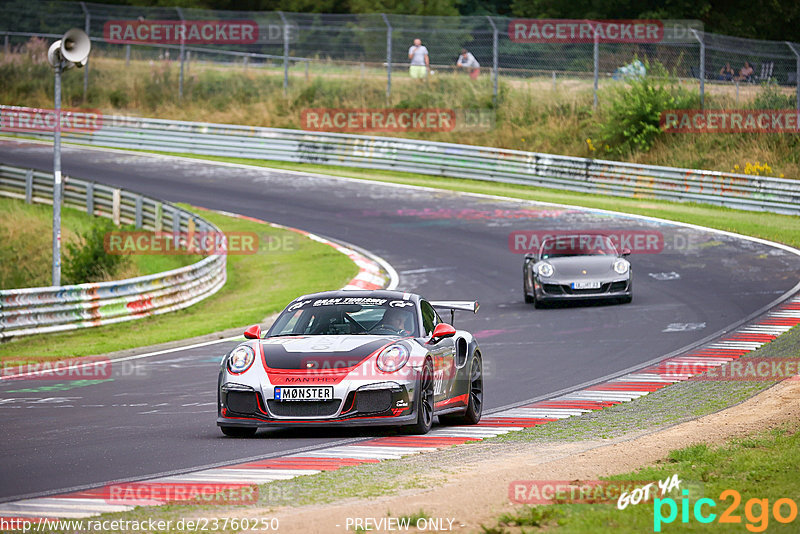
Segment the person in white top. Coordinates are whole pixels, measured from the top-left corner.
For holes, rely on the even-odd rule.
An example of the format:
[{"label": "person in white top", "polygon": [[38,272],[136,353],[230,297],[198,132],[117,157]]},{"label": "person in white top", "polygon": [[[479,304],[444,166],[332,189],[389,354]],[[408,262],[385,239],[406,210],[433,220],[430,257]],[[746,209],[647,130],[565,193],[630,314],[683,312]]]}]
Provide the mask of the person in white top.
[{"label": "person in white top", "polygon": [[415,39],[408,53],[410,62],[409,73],[412,78],[423,78],[427,75],[430,65],[429,60],[429,56],[427,48],[423,46],[420,39]]},{"label": "person in white top", "polygon": [[469,73],[472,78],[476,78],[478,75],[480,66],[478,62],[475,58],[473,54],[469,52],[465,49],[462,49],[457,61],[457,67],[464,69],[464,71]]}]

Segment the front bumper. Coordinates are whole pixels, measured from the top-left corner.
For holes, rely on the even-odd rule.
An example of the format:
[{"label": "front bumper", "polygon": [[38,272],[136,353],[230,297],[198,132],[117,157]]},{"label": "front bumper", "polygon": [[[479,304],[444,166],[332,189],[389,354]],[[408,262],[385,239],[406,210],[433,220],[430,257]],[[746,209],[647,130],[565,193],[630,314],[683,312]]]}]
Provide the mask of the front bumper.
[{"label": "front bumper", "polygon": [[547,280],[545,283],[536,278],[534,285],[535,296],[537,301],[546,301],[589,300],[631,297],[632,293],[632,280],[629,276],[628,278],[619,278],[602,281],[599,289],[572,289],[568,282],[562,282],[555,280]]},{"label": "front bumper", "polygon": [[388,383],[368,385],[349,390],[330,401],[279,401],[269,398],[265,401],[263,392],[246,385],[228,383],[220,387],[219,394],[217,426],[243,427],[286,426],[399,425],[414,423],[417,417],[413,389],[399,383]]}]

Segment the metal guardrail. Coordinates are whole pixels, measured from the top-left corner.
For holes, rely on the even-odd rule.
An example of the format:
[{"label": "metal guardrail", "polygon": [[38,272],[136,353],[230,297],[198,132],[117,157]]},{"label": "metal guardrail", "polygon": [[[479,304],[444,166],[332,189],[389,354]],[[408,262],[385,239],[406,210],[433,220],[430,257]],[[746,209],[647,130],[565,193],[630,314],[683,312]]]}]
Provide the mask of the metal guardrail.
[{"label": "metal guardrail", "polygon": [[[226,282],[226,254],[208,256],[191,265],[165,272],[124,280],[63,286],[0,290],[0,340],[27,335],[62,331],[121,322],[169,312],[187,307],[214,294]],[[115,223],[130,224],[145,230],[175,232],[221,232],[216,227],[201,217],[168,203],[135,193],[67,176],[63,186],[63,205],[85,211],[92,215],[112,218]],[[29,203],[53,204],[53,174],[0,164],[0,196],[22,199]]]},{"label": "metal guardrail", "polygon": [[[62,138],[68,142],[118,148],[283,161],[411,172],[429,175],[510,183],[605,195],[705,203],[752,211],[765,211],[796,215],[800,214],[800,180],[636,164],[485,147],[418,140],[269,128],[116,116],[104,116],[101,128],[90,133],[62,132]],[[0,115],[19,109],[0,105]],[[36,136],[51,138],[51,134],[39,132]]]}]

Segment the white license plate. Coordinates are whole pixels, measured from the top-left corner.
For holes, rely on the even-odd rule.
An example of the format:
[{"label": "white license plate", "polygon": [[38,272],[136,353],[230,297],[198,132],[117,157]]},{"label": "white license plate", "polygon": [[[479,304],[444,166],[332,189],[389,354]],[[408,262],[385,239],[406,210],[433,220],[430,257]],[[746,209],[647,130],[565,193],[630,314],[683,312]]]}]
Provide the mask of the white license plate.
[{"label": "white license plate", "polygon": [[580,282],[573,282],[571,285],[572,289],[598,289],[601,287],[601,283],[598,281],[584,281]]},{"label": "white license plate", "polygon": [[329,386],[324,386],[312,387],[274,387],[274,400],[279,401],[312,401],[329,400],[333,399],[333,387]]}]

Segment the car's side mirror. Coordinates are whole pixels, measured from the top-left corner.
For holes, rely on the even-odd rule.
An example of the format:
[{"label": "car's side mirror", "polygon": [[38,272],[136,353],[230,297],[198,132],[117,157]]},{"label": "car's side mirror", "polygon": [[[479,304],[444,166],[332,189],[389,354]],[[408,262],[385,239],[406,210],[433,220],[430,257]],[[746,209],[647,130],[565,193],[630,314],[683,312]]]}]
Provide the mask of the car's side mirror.
[{"label": "car's side mirror", "polygon": [[430,340],[430,344],[434,344],[445,338],[453,337],[456,333],[456,329],[452,326],[446,323],[440,323],[435,327]]},{"label": "car's side mirror", "polygon": [[244,333],[244,337],[248,339],[261,339],[261,329],[258,324],[254,324],[246,329]]},{"label": "car's side mirror", "polygon": [[631,249],[627,248],[623,248],[621,254],[624,257],[631,255],[632,252]]},{"label": "car's side mirror", "polygon": [[528,253],[526,254],[525,255],[525,261],[527,262],[531,262],[535,263],[537,260],[536,254],[532,253]]}]

